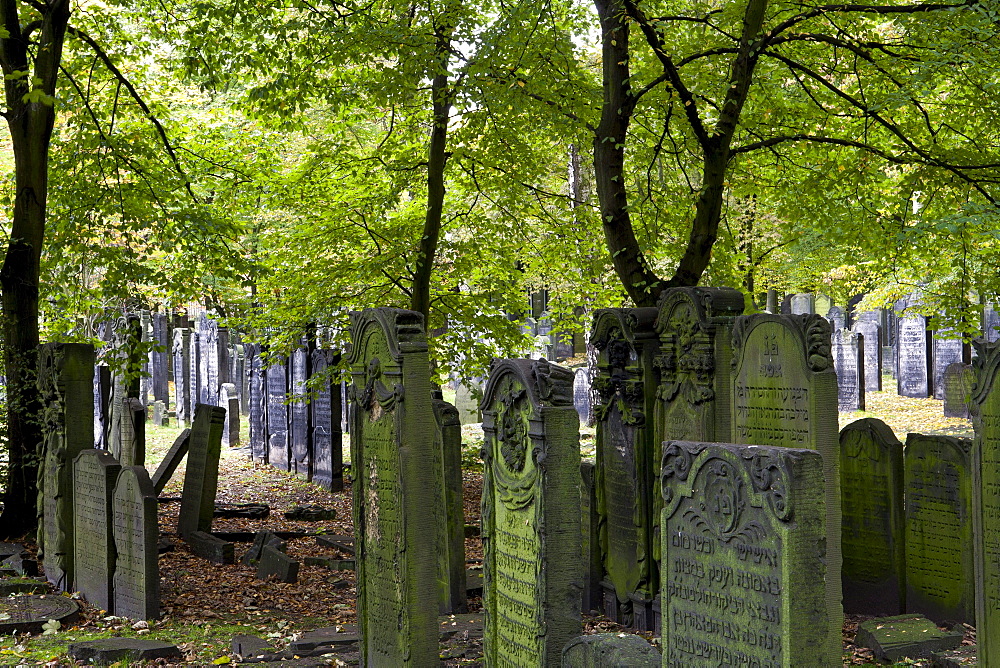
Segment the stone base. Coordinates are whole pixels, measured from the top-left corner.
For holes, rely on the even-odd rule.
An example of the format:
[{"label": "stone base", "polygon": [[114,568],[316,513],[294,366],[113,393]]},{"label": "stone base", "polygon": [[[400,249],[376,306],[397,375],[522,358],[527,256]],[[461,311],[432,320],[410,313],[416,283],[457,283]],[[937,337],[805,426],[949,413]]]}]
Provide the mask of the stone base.
[{"label": "stone base", "polygon": [[168,658],[181,658],[181,653],[177,646],[171,644],[150,640],[127,638],[110,638],[106,639],[69,644],[68,655],[77,660],[100,665],[106,665],[123,661],[128,663]]},{"label": "stone base", "polygon": [[931,664],[932,668],[969,668],[978,666],[977,648],[974,644],[970,646],[964,646],[957,649],[931,653],[932,662]]},{"label": "stone base", "polygon": [[627,602],[623,603],[619,601],[613,585],[605,579],[601,584],[603,599],[603,614],[612,621],[632,629],[644,631],[653,631],[658,614],[653,609],[654,601],[631,593]]},{"label": "stone base", "polygon": [[876,659],[888,661],[895,661],[902,658],[929,658],[932,652],[955,649],[961,644],[964,634],[962,630],[942,631],[932,622],[921,615],[909,614],[897,616],[877,618],[864,622],[859,626],[854,643],[858,646],[872,649]]},{"label": "stone base", "polygon": [[629,634],[605,633],[580,636],[569,641],[562,651],[561,668],[589,668],[599,666],[627,666],[631,668],[659,668],[662,660],[659,652],[641,637]]}]

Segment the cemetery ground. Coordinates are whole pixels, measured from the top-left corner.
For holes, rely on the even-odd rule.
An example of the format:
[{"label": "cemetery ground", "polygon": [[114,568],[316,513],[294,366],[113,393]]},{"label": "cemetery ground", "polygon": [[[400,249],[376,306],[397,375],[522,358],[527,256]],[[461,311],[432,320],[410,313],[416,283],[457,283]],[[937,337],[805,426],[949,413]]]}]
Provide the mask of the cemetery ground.
[{"label": "cemetery ground", "polygon": [[[288,540],[288,554],[301,562],[297,583],[255,579],[255,568],[238,563],[249,542],[236,543],[237,564],[220,566],[193,555],[175,533],[184,468],[183,462],[161,495],[159,519],[163,551],[160,556],[162,618],[155,622],[137,622],[109,616],[84,603],[80,620],[74,626],[39,635],[0,636],[0,665],[75,665],[65,652],[71,642],[114,637],[139,637],[178,644],[186,663],[199,665],[236,663],[231,647],[233,636],[244,634],[258,636],[280,651],[304,631],[326,627],[341,627],[348,632],[355,621],[355,572],[305,564],[305,557],[324,557],[334,560],[352,560],[353,554],[318,545],[316,536],[352,535],[350,488],[331,494],[289,473],[251,462],[245,449],[222,450],[217,501],[221,504],[267,504],[271,511],[266,519],[215,518],[212,532],[253,532],[264,530],[302,534]],[[903,398],[892,391],[867,393],[867,412],[840,413],[840,427],[865,416],[882,418],[904,442],[908,432],[973,437],[970,420],[943,417],[940,400]],[[467,559],[472,570],[481,564],[481,544],[474,528],[478,526],[482,477],[479,455],[483,434],[478,425],[463,426],[463,469]],[[446,666],[480,666],[481,641],[469,633],[441,645]],[[154,469],[180,431],[175,427],[147,427],[147,468]],[[857,625],[869,617],[848,615],[844,627],[844,665],[873,665],[870,651],[854,647],[852,642]],[[299,521],[286,519],[283,513],[306,504],[336,509],[335,520]],[[628,632],[602,616],[584,615],[585,632]],[[584,457],[594,457],[594,429],[581,428],[581,452]],[[348,665],[353,655],[310,658],[308,665]],[[928,666],[928,660],[905,660],[897,665]],[[480,598],[470,597],[470,612],[481,610]],[[967,626],[964,644],[974,644],[974,630]],[[344,457],[349,460],[349,436],[344,434]],[[886,376],[884,387],[894,388],[894,382]],[[247,443],[245,419],[242,443]]]}]

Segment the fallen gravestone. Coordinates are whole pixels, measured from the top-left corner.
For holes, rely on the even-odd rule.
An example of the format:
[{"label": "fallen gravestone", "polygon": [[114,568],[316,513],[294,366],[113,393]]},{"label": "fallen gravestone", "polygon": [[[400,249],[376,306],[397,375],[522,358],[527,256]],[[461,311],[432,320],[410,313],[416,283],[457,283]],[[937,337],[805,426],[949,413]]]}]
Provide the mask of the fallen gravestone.
[{"label": "fallen gravestone", "polygon": [[73,599],[57,595],[24,595],[12,596],[0,599],[0,636],[16,633],[41,633],[45,624],[52,620],[60,623],[60,627],[67,627],[76,622],[79,616],[79,606]]},{"label": "fallen gravestone", "polygon": [[87,664],[104,665],[116,664],[122,662],[128,665],[139,662],[152,661],[159,659],[182,659],[182,654],[177,646],[160,641],[134,638],[108,638],[106,639],[70,643],[66,653],[72,658]]},{"label": "fallen gravestone", "polygon": [[601,633],[590,635],[582,635],[569,641],[562,651],[561,668],[615,668],[619,667],[638,668],[660,668],[662,660],[659,652],[643,638],[637,635],[620,633]]},{"label": "fallen gravestone", "polygon": [[280,546],[281,550],[284,551],[286,544],[280,537],[269,531],[258,531],[255,536],[252,545],[240,559],[241,563],[248,566],[256,565],[259,561],[265,545],[272,545]]},{"label": "fallen gravestone", "polygon": [[114,583],[113,613],[117,616],[140,620],[158,619],[159,615],[159,593],[157,497],[145,469],[140,466],[122,467],[118,477],[113,496],[113,536],[117,556],[113,579]]},{"label": "fallen gravestone", "polygon": [[262,580],[266,579],[270,576],[276,576],[278,581],[286,583],[295,583],[297,579],[300,565],[298,561],[290,557],[274,543],[264,544],[257,566],[256,577]]},{"label": "fallen gravestone", "polygon": [[27,577],[12,576],[0,578],[0,597],[7,597],[16,594],[42,594],[48,592],[48,586],[45,582],[35,579]]},{"label": "fallen gravestone", "polygon": [[843,605],[845,612],[859,614],[896,615],[905,611],[905,561],[903,471],[903,446],[884,422],[873,418],[864,418],[845,426],[840,435],[841,486],[842,500]]},{"label": "fallen gravestone", "polygon": [[257,657],[262,655],[275,653],[276,650],[272,647],[268,641],[257,636],[240,634],[233,637],[231,644],[231,652],[241,659]]},{"label": "fallen gravestone", "polygon": [[910,614],[898,616],[878,618],[865,621],[860,624],[854,641],[854,645],[871,649],[877,660],[894,662],[904,658],[929,658],[932,652],[955,649],[961,644],[964,636],[964,628],[960,625],[953,631],[943,631],[924,616]]},{"label": "fallen gravestone", "polygon": [[235,548],[232,542],[227,541],[208,532],[200,531],[191,531],[183,538],[192,553],[213,563],[224,564],[231,564],[235,562]]},{"label": "fallen gravestone", "polygon": [[664,580],[661,587],[663,665],[684,667],[730,665],[841,667],[842,614],[838,600],[830,601],[826,584],[832,570],[829,552],[824,549],[826,513],[824,508],[823,473],[824,463],[819,452],[803,449],[676,441],[664,443],[661,482],[663,499],[661,547]]},{"label": "fallen gravestone", "polygon": [[284,513],[284,519],[302,521],[327,521],[336,519],[337,513],[334,508],[327,508],[317,505],[312,504],[303,506],[295,506],[291,510]]},{"label": "fallen gravestone", "polygon": [[190,445],[190,429],[184,429],[174,442],[162,460],[152,476],[151,481],[157,494],[161,493],[179,465],[181,461],[187,453]]},{"label": "fallen gravestone", "polygon": [[341,536],[317,535],[316,538],[317,545],[321,547],[327,547],[337,549],[347,554],[355,555],[354,542],[354,536]]},{"label": "fallen gravestone", "polygon": [[978,658],[978,650],[977,645],[970,645],[961,647],[957,649],[940,651],[931,653],[931,664],[932,668],[973,668],[980,665]]},{"label": "fallen gravestone", "polygon": [[233,504],[216,502],[212,517],[219,518],[266,519],[270,513],[270,508],[267,504],[261,503],[253,503]]},{"label": "fallen gravestone", "polygon": [[178,534],[185,538],[191,533],[197,531],[210,532],[218,481],[218,468],[221,450],[222,427],[225,416],[225,409],[205,404],[198,404],[195,410],[178,522]]},{"label": "fallen gravestone", "polygon": [[972,440],[946,436],[911,434],[907,436],[904,459],[906,597],[906,612],[921,613],[937,623],[974,622],[974,550],[968,548],[973,544],[971,460]]},{"label": "fallen gravestone", "polygon": [[307,566],[317,566],[325,568],[329,570],[356,570],[356,561],[353,559],[340,559],[323,557],[307,556],[304,561]]},{"label": "fallen gravestone", "polygon": [[335,627],[326,627],[304,632],[289,644],[289,650],[293,651],[308,652],[327,647],[333,647],[360,642],[360,637],[355,626],[351,625],[344,625]]},{"label": "fallen gravestone", "polygon": [[486,665],[557,666],[563,646],[580,632],[580,480],[579,419],[572,402],[573,372],[542,360],[494,360],[483,399],[484,473],[482,508],[482,532],[485,577],[484,596],[485,635],[484,656]]},{"label": "fallen gravestone", "polygon": [[75,568],[73,588],[81,593],[90,604],[99,609],[113,611],[113,575],[116,568],[116,553],[113,529],[115,512],[114,491],[122,467],[115,458],[105,451],[91,449],[82,451],[76,458],[73,465],[73,494],[74,558]]}]

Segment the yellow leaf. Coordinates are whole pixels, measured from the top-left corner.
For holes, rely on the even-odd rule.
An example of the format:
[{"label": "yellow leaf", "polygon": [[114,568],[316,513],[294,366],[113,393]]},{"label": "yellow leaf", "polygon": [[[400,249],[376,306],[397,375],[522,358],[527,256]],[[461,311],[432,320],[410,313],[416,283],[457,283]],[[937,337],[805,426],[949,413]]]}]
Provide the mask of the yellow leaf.
[{"label": "yellow leaf", "polygon": [[231,660],[229,656],[223,656],[215,659],[213,662],[214,665],[220,665],[229,664]]}]

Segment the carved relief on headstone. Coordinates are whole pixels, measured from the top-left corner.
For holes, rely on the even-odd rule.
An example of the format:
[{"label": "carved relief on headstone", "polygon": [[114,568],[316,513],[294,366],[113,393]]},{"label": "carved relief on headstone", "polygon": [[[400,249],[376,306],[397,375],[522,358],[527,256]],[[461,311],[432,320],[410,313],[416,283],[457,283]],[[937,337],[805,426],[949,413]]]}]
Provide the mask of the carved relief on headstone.
[{"label": "carved relief on headstone", "polygon": [[218,483],[218,469],[221,451],[222,430],[226,412],[216,405],[198,404],[195,409],[194,422],[191,429],[189,448],[178,522],[178,532],[183,538],[194,532],[210,532]]},{"label": "carved relief on headstone", "polygon": [[561,648],[580,632],[580,466],[578,417],[572,403],[572,371],[540,360],[495,360],[483,398],[484,430],[484,476],[481,519],[484,551],[484,664],[494,666],[559,666]]},{"label": "carved relief on headstone", "polygon": [[945,436],[912,434],[907,436],[904,458],[904,483],[906,526],[906,612],[918,612],[939,623],[944,621],[974,623],[974,585],[973,538],[971,472],[971,440]]},{"label": "carved relief on headstone", "polygon": [[310,374],[309,367],[310,352],[302,346],[292,351],[289,362],[288,376],[291,401],[288,407],[289,428],[288,432],[291,457],[289,470],[308,478],[310,467],[310,455],[309,412],[307,382]]},{"label": "carved relief on headstone", "polygon": [[733,392],[732,396],[733,440],[741,443],[817,449],[823,457],[827,537],[826,548],[830,564],[827,579],[827,599],[830,610],[839,609],[841,600],[840,545],[841,510],[837,405],[837,378],[832,366],[829,322],[819,316],[776,316],[764,314],[737,317],[733,334]]},{"label": "carved relief on headstone", "polygon": [[873,418],[865,418],[848,424],[840,433],[841,459],[842,531],[844,611],[850,613],[887,616],[904,613],[905,575],[903,481],[903,446],[884,422]]},{"label": "carved relief on headstone", "polygon": [[838,381],[838,410],[842,412],[848,412],[865,410],[865,387],[864,342],[863,338],[849,330],[843,329],[834,332],[832,338],[832,353]]},{"label": "carved relief on headstone", "polygon": [[141,620],[157,619],[159,615],[159,594],[157,497],[145,469],[140,466],[122,467],[114,492],[113,531],[117,557],[114,579],[114,615],[122,617]]},{"label": "carved relief on headstone", "polygon": [[340,355],[329,350],[319,350],[312,351],[311,371],[314,378],[318,380],[310,405],[310,417],[312,450],[311,459],[312,464],[311,481],[329,491],[341,491],[343,487],[343,466],[341,420],[340,412],[341,404],[341,384],[328,374],[339,361]]},{"label": "carved relief on headstone", "polygon": [[882,357],[881,332],[878,323],[865,319],[861,319],[854,326],[852,331],[863,338],[864,360],[864,375],[866,392],[875,391],[881,391],[882,387],[881,375],[882,369]]},{"label": "carved relief on headstone", "polygon": [[930,360],[930,333],[927,329],[925,317],[918,315],[908,315],[897,320],[896,341],[896,357],[897,391],[900,396],[923,398],[930,396],[932,389],[932,380]]},{"label": "carved relief on headstone", "polygon": [[83,344],[50,344],[39,346],[37,387],[42,408],[43,451],[38,476],[38,496],[37,509],[39,520],[39,556],[43,561],[46,578],[60,589],[69,590],[74,583],[73,478],[73,461],[82,450],[93,448],[93,400],[94,351],[92,346]]},{"label": "carved relief on headstone", "polygon": [[696,668],[724,665],[841,667],[842,663],[842,618],[837,577],[837,600],[828,599],[828,585],[837,562],[824,548],[826,514],[823,489],[823,463],[819,452],[803,449],[676,441],[664,442],[661,476],[663,581],[661,587],[663,665]]},{"label": "carved relief on headstone", "polygon": [[589,339],[598,351],[597,374],[592,382],[599,400],[593,408],[597,430],[594,480],[599,520],[598,534],[606,576],[602,582],[605,614],[615,622],[652,631],[652,602],[657,590],[657,573],[653,557],[654,493],[656,450],[654,421],[657,380],[654,365],[660,342],[654,328],[658,311],[654,308],[600,309],[595,312]]},{"label": "carved relief on headstone", "polygon": [[81,451],[74,461],[73,470],[74,583],[73,588],[81,593],[92,606],[108,611],[113,611],[112,575],[115,569],[116,554],[112,532],[113,522],[113,492],[121,467],[118,461],[107,452],[93,449]]},{"label": "carved relief on headstone", "polygon": [[189,393],[190,337],[190,332],[185,328],[175,328],[173,332],[172,353],[175,415],[179,426],[187,426],[191,422]]},{"label": "carved relief on headstone", "polygon": [[115,365],[112,371],[112,387],[109,399],[110,421],[106,424],[107,434],[106,442],[108,450],[115,454],[121,451],[120,439],[122,432],[123,409],[127,406],[123,403],[126,398],[140,398],[141,388],[141,380],[145,359],[139,352],[142,338],[142,328],[139,316],[128,315],[118,318],[115,323],[112,348],[108,352],[108,356]]},{"label": "carved relief on headstone", "polygon": [[439,663],[437,614],[440,588],[437,549],[443,522],[435,502],[442,465],[431,435],[435,427],[431,404],[428,354],[422,314],[383,307],[352,314],[351,446],[353,473],[353,504],[357,576],[357,609],[361,665],[427,666]]}]

